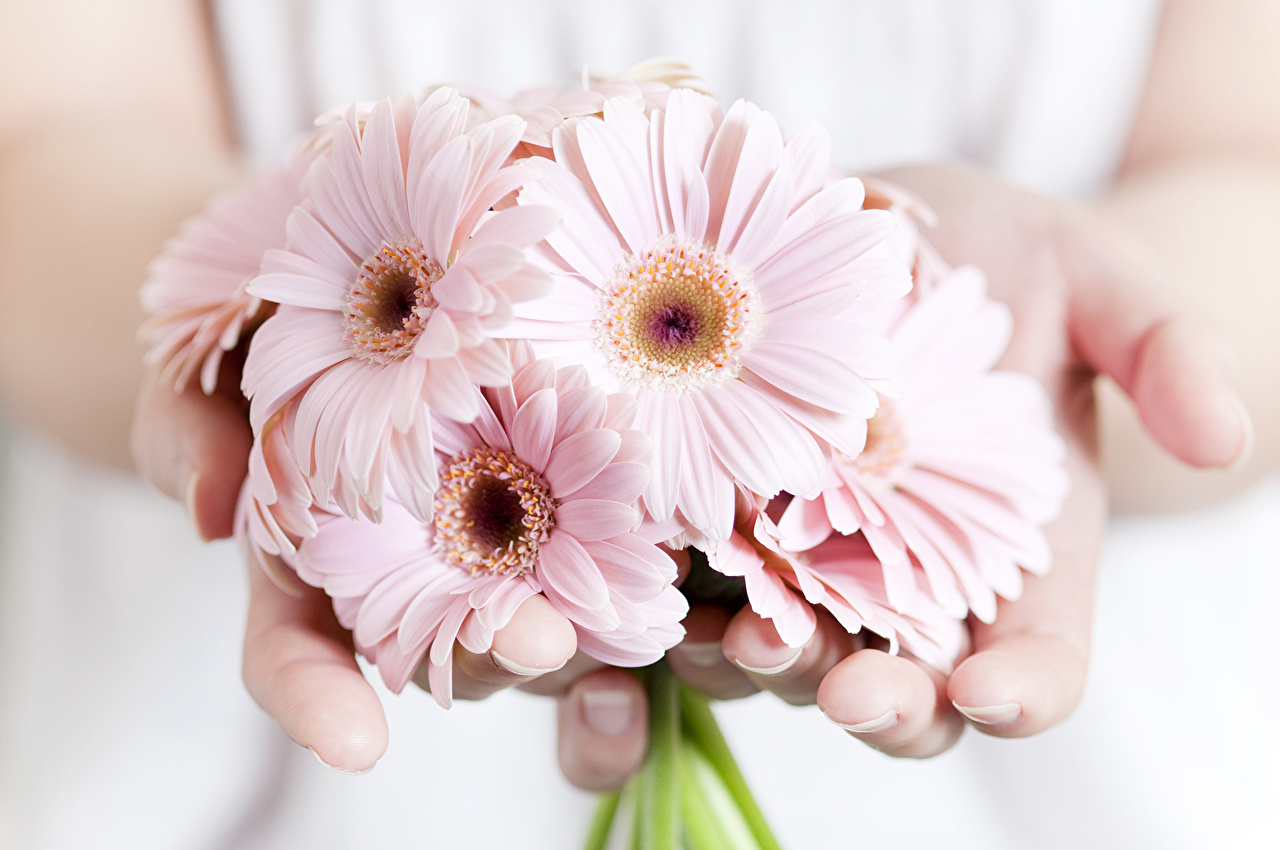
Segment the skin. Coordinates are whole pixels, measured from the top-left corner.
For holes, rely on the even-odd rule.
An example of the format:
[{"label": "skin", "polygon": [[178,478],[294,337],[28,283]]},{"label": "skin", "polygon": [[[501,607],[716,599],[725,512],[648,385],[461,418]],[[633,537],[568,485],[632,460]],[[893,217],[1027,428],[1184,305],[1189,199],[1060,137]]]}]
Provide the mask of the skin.
[{"label": "skin", "polygon": [[[908,658],[891,656],[841,632],[823,615],[815,638],[796,656],[758,616],[697,608],[686,623],[690,639],[670,654],[677,671],[710,694],[730,698],[765,689],[792,703],[814,703],[863,742],[893,755],[924,758],[949,748],[966,725],[1006,738],[1034,734],[1064,719],[1080,698],[1088,658],[1093,575],[1110,495],[1128,510],[1185,506],[1233,493],[1274,468],[1280,455],[1274,334],[1280,261],[1271,245],[1280,222],[1280,111],[1254,107],[1280,102],[1273,44],[1280,43],[1280,11],[1264,0],[1170,0],[1123,166],[1108,194],[1089,207],[1028,195],[962,163],[924,166],[884,175],[914,190],[937,210],[943,225],[928,236],[951,263],[978,262],[1016,314],[1018,334],[1004,363],[1039,377],[1057,402],[1059,425],[1069,444],[1073,492],[1063,516],[1049,530],[1057,564],[1047,579],[1029,579],[1022,600],[1003,604],[994,626],[972,625],[973,653],[948,678]],[[142,373],[132,331],[141,320],[135,294],[149,257],[212,192],[243,179],[202,7],[154,0],[129,0],[110,6],[61,1],[6,4],[0,22],[0,281],[13,318],[0,341],[0,391],[16,417],[97,461],[127,465],[131,403],[140,384],[132,441],[137,469],[160,489],[186,503],[199,534],[210,539],[230,534],[232,498],[243,476],[249,433],[234,393],[174,395]],[[370,770],[387,747],[386,719],[322,593],[290,597],[253,570],[243,670],[248,689],[291,737],[343,773]],[[454,678],[458,694],[479,698],[511,685],[560,696],[560,763],[569,780],[585,788],[616,788],[636,769],[643,754],[646,707],[635,680],[576,655],[571,629],[549,605],[531,600],[483,656],[459,652]],[[60,293],[56,345],[47,339],[47,300],[31,297],[32,280]],[[1240,397],[1253,415],[1256,443],[1251,460],[1239,463],[1248,450]],[[1102,476],[1097,422],[1103,451],[1116,459]],[[1190,466],[1236,469],[1205,474]],[[1096,374],[1110,376],[1095,396]]]}]

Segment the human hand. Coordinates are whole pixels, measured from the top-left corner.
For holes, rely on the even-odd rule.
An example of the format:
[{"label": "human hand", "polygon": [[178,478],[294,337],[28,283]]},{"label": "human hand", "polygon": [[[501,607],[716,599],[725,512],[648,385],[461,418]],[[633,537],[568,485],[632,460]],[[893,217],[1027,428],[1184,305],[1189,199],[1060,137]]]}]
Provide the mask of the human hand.
[{"label": "human hand", "polygon": [[1096,374],[1108,374],[1133,399],[1150,434],[1174,457],[1201,467],[1227,467],[1248,452],[1249,426],[1228,374],[1228,347],[1169,303],[1161,291],[1162,272],[1135,241],[1090,210],[1021,192],[980,171],[958,164],[898,170],[885,178],[918,194],[938,212],[941,225],[926,235],[950,264],[977,264],[987,275],[992,296],[1009,304],[1015,317],[1015,336],[999,367],[1026,372],[1041,381],[1055,404],[1058,428],[1067,443],[1072,490],[1060,518],[1046,530],[1056,567],[1044,579],[1027,575],[1023,596],[1015,602],[1002,601],[994,624],[971,621],[972,654],[948,677],[905,656],[891,656],[845,632],[821,611],[815,636],[800,652],[783,644],[770,623],[746,609],[734,615],[695,606],[686,622],[688,639],[668,653],[677,673],[713,696],[731,698],[763,688],[797,705],[816,702],[828,717],[874,747],[896,756],[929,757],[952,746],[966,722],[989,734],[1012,738],[1038,733],[1064,719],[1079,701],[1087,668],[1094,573],[1106,515],[1106,496],[1098,461],[1093,390]]},{"label": "human hand", "polygon": [[[373,767],[387,747],[388,730],[381,704],[357,664],[349,633],[338,625],[329,598],[317,588],[301,587],[296,595],[279,588],[261,569],[249,568],[250,599],[243,656],[243,674],[248,691],[296,742],[311,749],[324,764],[343,773],[364,773]],[[537,595],[520,606],[508,626],[496,633],[490,652],[475,655],[458,644],[454,649],[453,691],[456,698],[482,699],[506,687],[522,685],[533,692],[564,696],[561,723],[567,745],[563,761],[569,779],[584,787],[608,787],[617,764],[632,772],[643,759],[647,718],[642,690],[632,676],[576,653],[576,636],[568,619]],[[137,469],[157,488],[185,503],[197,532],[206,540],[229,537],[234,531],[235,502],[246,472],[252,437],[238,386],[239,358],[228,357],[216,392],[207,396],[193,385],[179,394],[160,381],[157,368],[150,371],[136,406],[132,444]],[[426,687],[425,671],[417,680]]]}]

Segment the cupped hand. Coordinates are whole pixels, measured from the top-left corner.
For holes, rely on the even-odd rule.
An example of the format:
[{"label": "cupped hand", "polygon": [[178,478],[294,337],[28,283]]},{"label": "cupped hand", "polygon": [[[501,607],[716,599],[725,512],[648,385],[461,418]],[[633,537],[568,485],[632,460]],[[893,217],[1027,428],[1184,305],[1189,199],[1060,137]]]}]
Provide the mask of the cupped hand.
[{"label": "cupped hand", "polygon": [[924,234],[951,265],[975,264],[987,274],[991,295],[1009,305],[1015,317],[1014,337],[999,367],[1021,371],[1039,379],[1054,401],[1057,427],[1066,442],[1071,491],[1060,517],[1046,529],[1056,565],[1044,579],[1027,575],[1023,595],[1016,601],[1001,601],[996,621],[988,625],[970,618],[972,652],[949,677],[905,656],[892,656],[845,632],[821,612],[814,638],[798,651],[782,643],[770,623],[746,609],[733,616],[694,608],[687,623],[690,641],[670,651],[671,664],[683,677],[713,696],[732,698],[761,688],[795,704],[817,703],[828,718],[871,746],[896,756],[929,757],[950,748],[966,724],[1001,738],[1034,735],[1065,719],[1081,698],[1088,662],[1095,572],[1108,506],[1097,448],[1094,384],[1099,373],[1109,376],[1132,399],[1151,437],[1171,455],[1198,467],[1228,467],[1242,459],[1250,449],[1250,427],[1229,375],[1229,346],[1167,299],[1162,270],[1135,239],[1093,210],[1020,191],[973,167],[947,164],[895,170],[882,177],[917,194],[937,212],[940,224]]},{"label": "cupped hand", "polygon": [[[358,666],[349,633],[338,624],[329,599],[321,590],[301,587],[295,595],[280,589],[260,568],[249,569],[250,599],[243,652],[243,676],[249,692],[295,742],[312,750],[321,762],[339,772],[356,774],[370,771],[386,749],[389,731],[380,701]],[[576,637],[570,622],[542,597],[532,597],[519,607],[508,626],[496,633],[489,653],[475,654],[454,646],[453,694],[462,699],[481,699],[511,685],[562,697],[560,726],[566,730],[561,761],[570,780],[583,787],[613,787],[638,768],[643,756],[648,718],[642,690],[631,676],[576,654]],[[177,393],[159,379],[158,369],[149,371],[136,406],[131,443],[137,468],[156,488],[185,503],[197,531],[206,541],[233,535],[236,499],[245,476],[252,439],[245,404],[238,390],[238,359],[230,358],[216,392],[207,396],[196,386]]]}]

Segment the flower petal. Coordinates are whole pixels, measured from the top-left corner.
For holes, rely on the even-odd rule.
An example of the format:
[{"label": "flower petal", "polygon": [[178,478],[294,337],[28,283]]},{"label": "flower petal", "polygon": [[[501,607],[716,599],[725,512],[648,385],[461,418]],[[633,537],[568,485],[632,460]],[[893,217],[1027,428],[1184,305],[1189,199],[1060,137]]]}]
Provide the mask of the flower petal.
[{"label": "flower petal", "polygon": [[[609,606],[609,588],[598,567],[584,548],[573,536],[557,529],[546,542],[539,547],[538,577],[545,586],[552,588],[566,599],[587,610],[603,609]],[[615,613],[614,618],[614,626],[617,622]]]},{"label": "flower petal", "polygon": [[539,473],[543,472],[550,457],[554,439],[557,410],[557,397],[553,387],[534,392],[517,411],[510,431],[513,449],[518,457]]},{"label": "flower petal", "polygon": [[543,473],[551,488],[552,497],[559,499],[576,491],[599,475],[612,460],[621,444],[621,438],[617,431],[606,429],[594,429],[577,433],[557,443],[552,450]]},{"label": "flower petal", "polygon": [[630,531],[636,524],[639,518],[635,510],[626,504],[610,499],[580,499],[562,503],[556,510],[556,535],[570,535],[580,541],[591,541],[604,540]]}]

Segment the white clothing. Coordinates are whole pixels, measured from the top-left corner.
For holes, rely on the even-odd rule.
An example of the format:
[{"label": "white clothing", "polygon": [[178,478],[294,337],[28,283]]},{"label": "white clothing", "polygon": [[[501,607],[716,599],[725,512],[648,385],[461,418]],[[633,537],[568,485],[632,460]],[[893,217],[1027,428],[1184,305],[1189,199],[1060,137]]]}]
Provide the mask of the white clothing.
[{"label": "white clothing", "polygon": [[[243,694],[237,671],[244,598],[242,574],[229,545],[199,546],[177,507],[128,480],[88,469],[26,436],[10,445],[0,593],[0,848],[295,848],[566,848],[579,842],[592,800],[565,785],[554,765],[553,703],[513,692],[444,713],[420,692],[383,696],[393,729],[390,750],[373,773],[361,779],[331,775],[283,737]],[[269,163],[306,118],[334,105],[456,80],[502,92],[562,79],[575,68],[614,72],[655,53],[687,58],[726,99],[748,94],[793,131],[815,119],[830,128],[837,161],[854,169],[958,154],[986,162],[1008,178],[1046,192],[1084,196],[1105,185],[1117,160],[1158,13],[1154,0],[831,0],[656,0],[648,3],[496,0],[450,3],[226,0],[217,7],[243,138],[256,160]],[[1268,804],[1280,799],[1280,744],[1265,712],[1280,696],[1265,671],[1280,657],[1280,638],[1264,627],[1280,574],[1280,538],[1270,522],[1280,508],[1280,479],[1225,505],[1179,517],[1119,522],[1108,537],[1100,584],[1095,653],[1086,700],[1067,723],[1032,740],[1002,741],[970,733],[953,751],[925,763],[890,759],[859,745],[811,709],[791,709],[764,695],[717,709],[754,788],[786,847],[1117,848],[1242,848],[1280,845],[1280,823]]]}]

